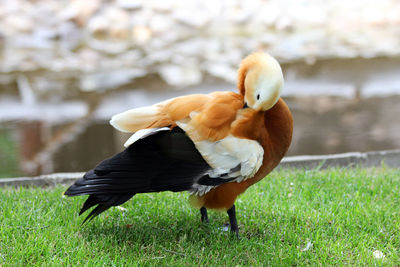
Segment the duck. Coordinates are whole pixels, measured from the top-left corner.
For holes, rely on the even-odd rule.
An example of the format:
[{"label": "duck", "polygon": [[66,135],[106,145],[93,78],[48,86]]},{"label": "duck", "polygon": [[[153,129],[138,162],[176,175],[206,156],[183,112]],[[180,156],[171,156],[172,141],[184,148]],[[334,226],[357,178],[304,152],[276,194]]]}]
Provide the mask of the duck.
[{"label": "duck", "polygon": [[177,192],[188,191],[190,204],[200,210],[201,222],[208,222],[208,209],[228,212],[230,231],[238,236],[239,230],[236,215],[235,200],[251,186],[263,179],[278,165],[290,147],[293,131],[293,118],[289,108],[281,97],[284,81],[282,70],[277,60],[266,52],[255,52],[245,57],[240,64],[238,69],[237,86],[238,92],[228,91],[219,91],[206,94],[195,94],[176,97],[148,106],[131,109],[113,116],[109,122],[116,130],[133,134],[125,143],[125,150],[103,161],[68,188],[64,194],[68,196],[89,195],[80,210],[79,215],[94,207],[84,221],[90,220],[113,206],[119,206],[137,194],[167,191]]}]

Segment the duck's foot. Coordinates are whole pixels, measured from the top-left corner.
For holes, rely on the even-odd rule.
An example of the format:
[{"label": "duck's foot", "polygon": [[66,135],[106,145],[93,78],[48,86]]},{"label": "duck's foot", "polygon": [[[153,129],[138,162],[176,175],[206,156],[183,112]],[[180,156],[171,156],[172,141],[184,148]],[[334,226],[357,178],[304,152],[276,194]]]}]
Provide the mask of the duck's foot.
[{"label": "duck's foot", "polygon": [[237,223],[236,214],[235,205],[234,205],[229,209],[227,210],[228,216],[229,214],[230,225],[230,229],[233,234],[234,232],[239,239],[239,231]]},{"label": "duck's foot", "polygon": [[201,222],[206,223],[208,223],[209,222],[208,217],[207,209],[204,207],[203,206],[200,210],[201,216]]}]

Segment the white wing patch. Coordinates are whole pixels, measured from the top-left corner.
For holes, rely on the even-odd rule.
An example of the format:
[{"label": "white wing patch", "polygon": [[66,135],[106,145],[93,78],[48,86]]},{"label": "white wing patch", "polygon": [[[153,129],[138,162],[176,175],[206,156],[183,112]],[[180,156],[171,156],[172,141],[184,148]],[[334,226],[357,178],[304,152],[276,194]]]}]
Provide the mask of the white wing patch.
[{"label": "white wing patch", "polygon": [[[263,148],[257,141],[239,138],[229,135],[229,136],[216,142],[204,141],[195,142],[196,147],[207,162],[214,169],[210,176],[211,177],[219,177],[223,174],[229,174],[230,178],[237,174],[238,179],[235,181],[240,182],[254,175],[261,166],[263,157]],[[234,168],[240,165],[240,169],[232,174],[231,171]]]},{"label": "white wing patch", "polygon": [[167,127],[163,127],[161,128],[157,128],[143,129],[139,130],[132,135],[125,143],[124,146],[127,147],[139,140],[154,134],[160,131],[164,131],[169,130],[171,129]]},{"label": "white wing patch", "polygon": [[[230,182],[241,182],[253,176],[258,171],[262,164],[264,151],[261,145],[256,140],[243,139],[230,135],[225,138],[215,142],[207,141],[195,141],[194,144],[202,156],[213,169],[208,175],[211,178],[220,178],[224,179],[235,178]],[[214,186],[195,184],[193,186],[192,193],[202,195],[211,190]],[[177,122],[178,126],[186,132],[191,127],[182,122]]]}]

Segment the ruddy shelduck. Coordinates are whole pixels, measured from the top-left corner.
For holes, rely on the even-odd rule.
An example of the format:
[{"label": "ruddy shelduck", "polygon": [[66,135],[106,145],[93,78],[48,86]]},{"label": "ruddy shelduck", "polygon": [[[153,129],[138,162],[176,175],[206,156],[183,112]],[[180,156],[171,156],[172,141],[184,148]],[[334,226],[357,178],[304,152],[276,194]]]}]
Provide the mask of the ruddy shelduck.
[{"label": "ruddy shelduck", "polygon": [[242,61],[238,71],[238,93],[230,92],[218,92],[183,96],[175,98],[150,106],[132,109],[112,117],[110,124],[120,131],[135,133],[125,142],[126,149],[113,157],[105,160],[78,180],[64,193],[69,196],[89,195],[81,210],[80,214],[97,204],[85,220],[91,219],[112,206],[120,205],[138,193],[169,191],[190,191],[190,203],[201,210],[201,221],[208,221],[207,209],[226,210],[229,216],[231,231],[238,234],[238,228],[234,202],[247,188],[262,179],[277,166],[289,148],[292,139],[293,121],[289,108],[280,97],[284,82],[281,67],[273,57],[265,53],[257,52],[248,56]]}]

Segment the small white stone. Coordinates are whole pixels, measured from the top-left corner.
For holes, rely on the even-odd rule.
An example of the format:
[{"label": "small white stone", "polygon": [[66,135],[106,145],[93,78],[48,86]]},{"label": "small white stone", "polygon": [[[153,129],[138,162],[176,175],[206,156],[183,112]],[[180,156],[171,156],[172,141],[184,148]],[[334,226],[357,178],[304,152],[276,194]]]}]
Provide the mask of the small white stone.
[{"label": "small white stone", "polygon": [[378,250],[375,250],[373,253],[374,258],[378,259],[382,259],[386,256],[383,254],[384,253]]},{"label": "small white stone", "polygon": [[305,252],[303,251],[307,251],[313,248],[313,244],[309,241],[306,246],[306,247],[301,250],[301,251]]}]

